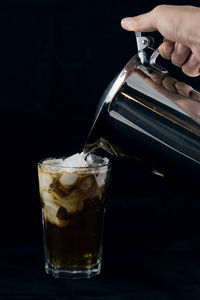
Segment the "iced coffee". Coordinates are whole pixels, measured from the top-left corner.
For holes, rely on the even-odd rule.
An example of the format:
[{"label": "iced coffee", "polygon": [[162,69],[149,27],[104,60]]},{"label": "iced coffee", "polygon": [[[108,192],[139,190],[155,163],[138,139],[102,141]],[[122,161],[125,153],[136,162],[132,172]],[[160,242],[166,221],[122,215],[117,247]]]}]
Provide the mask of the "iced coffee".
[{"label": "iced coffee", "polygon": [[77,154],[65,159],[47,159],[38,164],[39,185],[43,219],[45,258],[45,268],[46,272],[56,277],[81,278],[87,278],[100,273],[102,250],[102,236],[103,222],[106,204],[106,194],[109,180],[110,166],[107,158],[103,158],[90,154],[86,158],[81,154]]}]

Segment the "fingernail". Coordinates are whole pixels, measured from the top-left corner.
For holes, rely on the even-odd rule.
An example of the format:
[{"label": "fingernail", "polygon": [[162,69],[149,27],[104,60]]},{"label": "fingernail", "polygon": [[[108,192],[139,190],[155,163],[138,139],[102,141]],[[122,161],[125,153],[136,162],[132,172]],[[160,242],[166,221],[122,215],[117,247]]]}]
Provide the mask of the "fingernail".
[{"label": "fingernail", "polygon": [[195,57],[194,55],[191,55],[187,63],[189,63],[189,65],[193,66],[197,65],[198,61]]},{"label": "fingernail", "polygon": [[126,29],[134,30],[134,27],[135,23],[131,17],[128,17],[121,20],[121,26],[125,29]]},{"label": "fingernail", "polygon": [[200,101],[200,93],[196,91],[194,91],[194,90],[190,92],[190,96],[195,100],[196,100]]},{"label": "fingernail", "polygon": [[184,45],[180,44],[178,44],[176,50],[178,54],[184,54],[188,49],[188,47]]}]

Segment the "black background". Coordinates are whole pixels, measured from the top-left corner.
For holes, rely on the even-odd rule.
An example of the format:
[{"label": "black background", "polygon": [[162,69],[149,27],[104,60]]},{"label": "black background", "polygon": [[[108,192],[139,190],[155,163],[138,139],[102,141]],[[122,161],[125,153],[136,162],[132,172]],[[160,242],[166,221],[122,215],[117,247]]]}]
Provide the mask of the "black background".
[{"label": "black background", "polygon": [[123,30],[120,26],[121,18],[146,12],[159,4],[199,5],[199,1],[105,1],[96,1],[8,0],[0,2],[0,110],[1,198],[1,260],[2,274],[0,299],[40,299],[84,299],[103,298],[116,299],[141,299],[199,299],[200,291],[199,285],[200,281],[200,227],[199,222],[200,206],[198,199],[194,200],[162,183],[156,178],[135,167],[131,162],[110,157],[112,164],[112,172],[104,237],[104,258],[102,275],[91,284],[80,281],[78,284],[53,281],[44,275],[43,264],[41,216],[38,192],[37,169],[37,161],[44,157],[67,156],[81,151],[93,121],[93,117],[100,97],[109,83],[136,52],[136,46],[134,34]]}]

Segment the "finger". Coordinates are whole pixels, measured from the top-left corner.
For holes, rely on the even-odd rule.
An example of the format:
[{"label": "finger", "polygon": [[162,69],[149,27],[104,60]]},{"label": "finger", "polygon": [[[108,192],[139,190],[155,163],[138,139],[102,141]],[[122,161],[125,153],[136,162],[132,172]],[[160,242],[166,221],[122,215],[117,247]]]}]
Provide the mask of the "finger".
[{"label": "finger", "polygon": [[186,97],[190,97],[191,95],[191,91],[192,93],[193,89],[192,87],[188,85],[183,82],[178,81],[175,83],[175,87],[178,93],[183,96]]},{"label": "finger", "polygon": [[194,55],[191,55],[184,65],[182,67],[182,71],[187,75],[191,77],[195,77],[200,75],[200,62],[196,59]]},{"label": "finger", "polygon": [[149,12],[135,17],[128,17],[121,20],[121,26],[125,29],[129,31],[132,31],[149,32],[157,30],[156,28],[154,14],[154,10],[153,10]]},{"label": "finger", "polygon": [[176,43],[173,50],[171,54],[171,60],[174,65],[181,67],[188,59],[191,53],[190,48],[186,46],[178,43]]},{"label": "finger", "polygon": [[165,76],[157,72],[155,72],[153,71],[150,75],[151,80],[155,83],[159,85],[162,85],[163,76]]},{"label": "finger", "polygon": [[200,101],[200,92],[198,92],[194,90],[193,90],[190,92],[190,96],[194,99]]},{"label": "finger", "polygon": [[171,92],[175,92],[175,93],[177,92],[175,86],[176,80],[173,78],[169,76],[165,76],[163,79],[162,84],[163,87],[167,89],[167,90]]},{"label": "finger", "polygon": [[174,42],[165,40],[160,46],[159,48],[159,52],[162,57],[169,60],[171,59],[171,55],[174,49]]}]

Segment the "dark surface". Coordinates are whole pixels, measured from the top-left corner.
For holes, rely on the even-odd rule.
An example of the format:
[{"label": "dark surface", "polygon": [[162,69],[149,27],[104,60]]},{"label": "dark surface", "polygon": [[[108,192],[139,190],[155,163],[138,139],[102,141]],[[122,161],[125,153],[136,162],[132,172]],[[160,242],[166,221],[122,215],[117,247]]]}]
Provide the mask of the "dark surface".
[{"label": "dark surface", "polygon": [[[105,226],[102,272],[100,276],[89,280],[70,281],[54,279],[45,275],[44,268],[40,204],[38,197],[38,187],[36,162],[44,157],[70,155],[81,150],[92,123],[94,113],[101,95],[109,83],[136,52],[135,34],[123,31],[120,27],[120,18],[144,12],[163,2],[142,0],[136,3],[132,0],[120,1],[75,1],[53,0],[9,0],[0,2],[0,83],[1,173],[0,178],[1,186],[0,201],[1,205],[0,230],[1,241],[0,270],[0,299],[108,299],[119,300],[124,299],[149,300],[182,299],[195,300],[200,298],[200,224],[199,220],[200,210],[199,195],[194,200],[174,190],[128,162],[112,158],[112,172],[110,188],[110,197]],[[167,0],[167,4],[189,4],[198,5],[197,1],[173,1]]]}]

